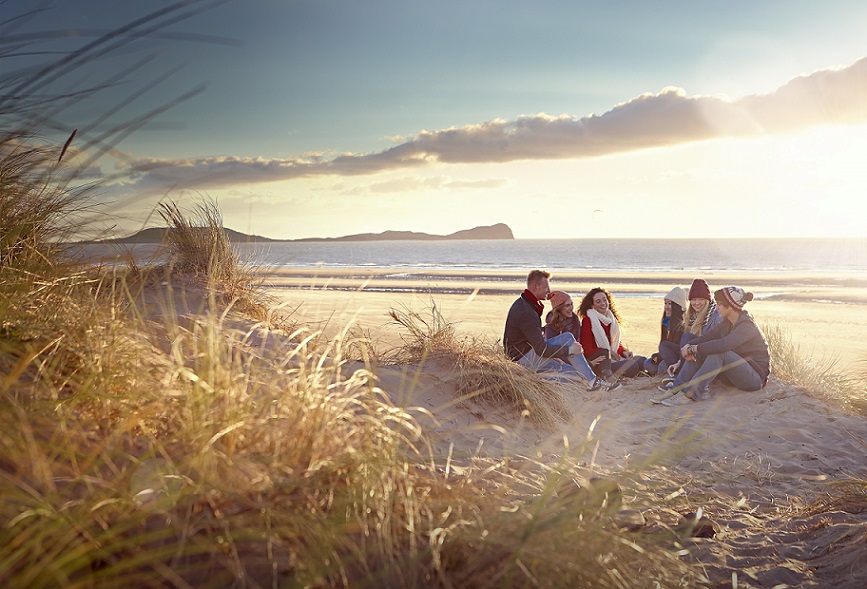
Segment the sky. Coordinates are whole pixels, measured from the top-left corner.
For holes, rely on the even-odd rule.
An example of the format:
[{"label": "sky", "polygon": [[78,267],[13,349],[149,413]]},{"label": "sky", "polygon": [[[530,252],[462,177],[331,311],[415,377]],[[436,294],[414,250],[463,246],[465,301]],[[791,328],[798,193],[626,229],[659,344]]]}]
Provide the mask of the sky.
[{"label": "sky", "polygon": [[[330,0],[66,0],[62,1],[0,0],[0,84],[12,74],[61,59],[64,53],[158,10],[165,13],[134,28],[137,41],[119,46],[52,83],[54,92],[99,86],[100,90],[52,117],[46,135],[62,139],[78,128],[67,165],[86,165],[89,179],[102,178],[97,192],[106,224],[123,234],[156,224],[155,206],[168,199],[189,207],[205,198],[217,201],[227,228],[284,240],[398,230],[445,234],[476,226],[507,223],[517,238],[867,236],[863,199],[867,192],[867,3],[860,1],[669,2]],[[172,105],[129,135],[113,136],[110,149],[94,162],[82,147],[112,125]]]}]

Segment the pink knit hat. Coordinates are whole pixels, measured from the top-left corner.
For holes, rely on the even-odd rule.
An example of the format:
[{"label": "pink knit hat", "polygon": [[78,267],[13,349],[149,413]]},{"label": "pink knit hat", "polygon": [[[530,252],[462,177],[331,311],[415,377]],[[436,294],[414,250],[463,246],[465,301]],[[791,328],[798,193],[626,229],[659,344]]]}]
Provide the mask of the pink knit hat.
[{"label": "pink knit hat", "polygon": [[741,310],[746,303],[754,299],[754,295],[750,292],[746,292],[741,288],[733,286],[729,286],[718,290],[714,293],[716,300],[725,302],[729,306],[738,310]]},{"label": "pink knit hat", "polygon": [[547,298],[551,301],[552,308],[556,309],[570,300],[571,300],[571,296],[567,293],[562,291],[551,291]]}]

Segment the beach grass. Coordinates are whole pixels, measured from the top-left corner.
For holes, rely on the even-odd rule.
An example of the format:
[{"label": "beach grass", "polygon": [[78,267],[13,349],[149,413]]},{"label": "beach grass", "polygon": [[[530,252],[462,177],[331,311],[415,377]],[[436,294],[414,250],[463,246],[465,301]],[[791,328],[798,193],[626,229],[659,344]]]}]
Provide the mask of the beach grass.
[{"label": "beach grass", "polygon": [[867,378],[863,375],[859,375],[857,367],[842,367],[839,358],[832,356],[816,356],[812,353],[804,351],[798,343],[794,341],[789,330],[781,323],[769,323],[761,326],[768,343],[773,374],[777,379],[802,388],[812,395],[838,406],[849,412],[867,416]]},{"label": "beach grass", "polygon": [[[53,224],[8,245],[3,267],[2,388],[0,486],[0,580],[9,587],[234,586],[422,586],[501,587],[568,583],[574,586],[653,586],[691,575],[667,541],[630,535],[610,520],[610,503],[583,481],[576,460],[566,457],[556,469],[540,465],[528,470],[510,470],[504,462],[479,457],[458,464],[431,452],[425,433],[407,410],[396,406],[377,385],[371,366],[348,370],[342,339],[328,341],[302,331],[264,342],[256,336],[262,325],[251,318],[247,332],[236,328],[239,297],[254,295],[229,247],[220,240],[220,219],[213,208],[191,221],[176,206],[163,209],[179,236],[166,245],[177,262],[163,281],[131,282],[128,272],[62,263],[54,250]],[[456,361],[465,375],[477,368],[488,376],[461,376],[460,394],[488,396],[513,364],[475,343],[456,340],[448,323],[433,309],[427,322],[413,312],[393,315],[413,336],[392,358],[422,363],[439,354]],[[191,316],[155,311],[140,301],[143,284],[165,298],[162,310],[176,306],[178,284],[204,293]],[[547,399],[520,397],[512,402],[533,412],[551,411]],[[0,195],[5,204],[33,189],[4,182]],[[37,196],[52,193],[34,183]],[[139,268],[137,274],[166,270]]]},{"label": "beach grass", "polygon": [[445,362],[455,374],[456,394],[461,399],[477,398],[495,407],[509,407],[519,416],[526,417],[535,423],[549,427],[568,421],[571,413],[559,391],[541,375],[527,370],[509,359],[497,342],[490,342],[483,338],[457,336],[455,325],[443,316],[435,301],[431,301],[421,312],[405,307],[388,311],[393,325],[401,331],[403,344],[387,355],[389,363],[422,365],[427,361]]},{"label": "beach grass", "polygon": [[[585,504],[580,512],[563,506],[543,486],[538,496],[515,498],[501,466],[489,463],[444,471],[439,457],[424,454],[424,435],[408,412],[391,404],[364,368],[345,375],[337,341],[331,347],[298,345],[292,338],[266,348],[250,346],[250,334],[225,329],[223,309],[203,309],[198,320],[187,326],[168,326],[173,338],[168,351],[151,342],[137,316],[124,311],[134,302],[94,289],[65,292],[64,309],[93,308],[94,315],[85,316],[91,336],[76,338],[74,362],[64,356],[71,352],[59,345],[34,348],[6,339],[2,357],[14,365],[4,380],[2,510],[0,569],[5,586],[283,586],[514,586],[567,578],[579,585],[616,586],[642,561],[664,559],[657,581],[682,568],[668,550],[640,547]],[[79,315],[58,338],[69,339],[83,319]]]}]

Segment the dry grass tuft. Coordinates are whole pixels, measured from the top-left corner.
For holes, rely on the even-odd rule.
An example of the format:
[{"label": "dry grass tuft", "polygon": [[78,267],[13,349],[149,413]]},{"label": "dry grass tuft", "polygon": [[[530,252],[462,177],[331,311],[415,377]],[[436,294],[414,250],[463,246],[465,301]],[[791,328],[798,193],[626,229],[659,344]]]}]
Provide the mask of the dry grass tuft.
[{"label": "dry grass tuft", "polygon": [[803,353],[800,346],[793,341],[790,332],[783,326],[776,324],[762,326],[771,352],[772,372],[780,380],[802,388],[812,395],[839,406],[854,414],[867,415],[867,387],[863,378],[859,379],[851,373],[843,370],[838,366],[839,358],[830,357],[814,358],[812,354]]},{"label": "dry grass tuft", "polygon": [[405,308],[398,310],[392,309],[389,314],[395,325],[406,331],[402,336],[404,345],[389,356],[389,362],[404,364],[420,364],[426,361],[444,361],[454,366],[456,373],[456,394],[462,398],[478,398],[493,405],[511,408],[517,416],[526,417],[543,426],[552,426],[559,421],[567,421],[572,416],[562,397],[553,385],[540,376],[511,361],[497,345],[470,338],[457,338],[454,325],[444,318],[435,302],[431,301],[424,314]]},{"label": "dry grass tuft", "polygon": [[853,514],[867,513],[867,479],[861,478],[852,478],[847,480],[834,483],[830,486],[833,492],[827,493],[816,500],[804,511],[808,516],[832,511],[842,511]]},{"label": "dry grass tuft", "polygon": [[238,253],[231,243],[223,226],[222,216],[215,202],[206,200],[196,206],[187,214],[174,202],[160,203],[158,212],[168,226],[165,245],[169,251],[169,274],[197,278],[208,290],[210,296],[218,299],[221,303],[234,305],[243,313],[263,319],[269,316],[269,310],[275,303],[260,290],[262,277],[251,264],[241,264]]}]

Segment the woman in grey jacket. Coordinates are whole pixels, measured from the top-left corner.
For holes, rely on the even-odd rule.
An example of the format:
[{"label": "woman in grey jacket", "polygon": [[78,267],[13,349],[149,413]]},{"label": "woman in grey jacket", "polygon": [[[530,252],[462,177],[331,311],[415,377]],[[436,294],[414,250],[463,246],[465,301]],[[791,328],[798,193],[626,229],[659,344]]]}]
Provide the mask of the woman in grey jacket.
[{"label": "woman in grey jacket", "polygon": [[718,376],[736,388],[748,391],[760,390],[766,385],[770,374],[770,359],[767,343],[761,331],[747,311],[742,307],[753,298],[753,294],[737,287],[730,286],[714,292],[718,313],[723,319],[722,323],[681,347],[681,354],[685,361],[678,379],[687,384],[672,389],[671,393],[684,392],[681,399],[670,398],[662,402],[668,405],[686,403],[710,398],[710,384]]}]

